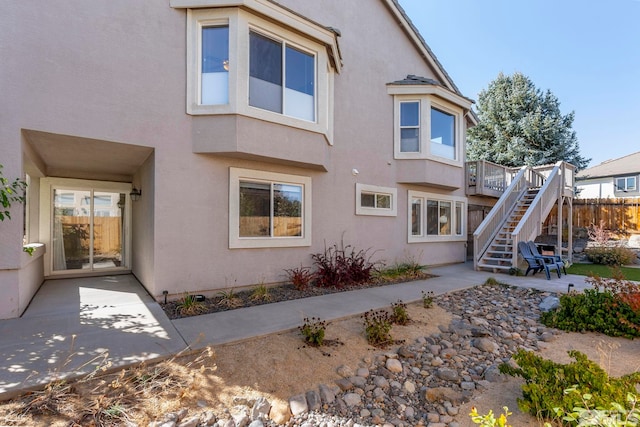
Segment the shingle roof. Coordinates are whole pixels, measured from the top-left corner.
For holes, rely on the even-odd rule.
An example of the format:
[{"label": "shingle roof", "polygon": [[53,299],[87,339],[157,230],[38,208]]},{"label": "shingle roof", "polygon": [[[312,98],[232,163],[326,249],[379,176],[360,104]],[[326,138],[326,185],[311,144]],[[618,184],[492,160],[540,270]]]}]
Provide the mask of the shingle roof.
[{"label": "shingle roof", "polygon": [[616,176],[630,174],[640,174],[640,151],[620,158],[605,161],[595,166],[580,171],[576,176],[578,180],[583,179],[603,177]]},{"label": "shingle roof", "polygon": [[411,75],[406,75],[408,76],[404,79],[392,82],[389,84],[400,85],[418,85],[422,84],[427,85],[431,85],[444,86],[439,82],[433,79],[428,78],[419,76]]}]

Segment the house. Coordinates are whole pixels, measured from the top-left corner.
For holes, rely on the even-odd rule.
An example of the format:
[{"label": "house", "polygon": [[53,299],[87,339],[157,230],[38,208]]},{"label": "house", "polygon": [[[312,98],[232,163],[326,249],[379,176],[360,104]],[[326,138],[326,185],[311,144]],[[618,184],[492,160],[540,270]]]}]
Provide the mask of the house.
[{"label": "house", "polygon": [[[284,269],[311,264],[310,255],[342,240],[356,248],[376,250],[376,258],[391,262],[413,256],[430,265],[465,261],[467,199],[464,186],[465,132],[475,121],[471,107],[395,0],[357,1],[186,0],[144,1],[118,0],[36,2],[28,0],[4,5],[0,28],[3,52],[0,159],[6,176],[21,176],[30,181],[24,221],[14,205],[14,220],[1,222],[0,283],[6,295],[0,303],[0,319],[19,316],[44,279],[132,272],[154,297],[179,296],[185,292],[216,293],[222,289],[285,281]],[[23,235],[28,243],[44,243],[31,257],[22,252]]]},{"label": "house", "polygon": [[631,198],[640,196],[640,190],[638,180],[640,176],[640,152],[636,152],[616,159],[608,160],[579,172],[576,177],[576,185],[577,191],[576,198],[584,199],[609,198]]},{"label": "house", "polygon": [[[375,260],[400,261],[410,258],[432,265],[466,261],[468,184],[465,162],[466,130],[476,122],[471,101],[460,92],[396,0],[232,0],[141,0],[47,1],[24,0],[3,5],[0,26],[3,60],[0,82],[0,159],[6,177],[22,177],[29,183],[26,206],[13,206],[13,220],[0,223],[0,284],[5,295],[0,302],[0,318],[19,317],[44,279],[132,273],[157,300],[195,292],[211,295],[223,290],[285,281],[284,270],[311,264],[311,255],[342,241],[356,248],[375,251]],[[23,242],[39,245],[32,257],[22,251]]]}]

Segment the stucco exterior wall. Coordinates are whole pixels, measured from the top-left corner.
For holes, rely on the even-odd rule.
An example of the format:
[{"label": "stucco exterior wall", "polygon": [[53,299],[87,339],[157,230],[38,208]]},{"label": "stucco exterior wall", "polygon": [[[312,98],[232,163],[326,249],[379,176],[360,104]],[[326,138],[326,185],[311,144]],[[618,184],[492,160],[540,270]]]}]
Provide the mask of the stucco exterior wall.
[{"label": "stucco exterior wall", "polygon": [[[358,249],[370,248],[374,258],[393,262],[411,256],[428,265],[465,261],[465,241],[407,244],[408,190],[415,190],[464,197],[463,167],[425,161],[424,178],[438,186],[403,184],[402,173],[407,161],[393,159],[394,99],[388,94],[386,84],[412,74],[438,79],[436,74],[424,60],[382,1],[360,0],[285,0],[282,4],[320,24],[339,28],[344,68],[334,81],[333,147],[323,138],[308,137],[286,142],[290,149],[306,150],[305,144],[322,144],[322,167],[298,162],[277,162],[228,157],[224,152],[200,154],[198,147],[217,144],[215,139],[202,142],[200,132],[222,118],[186,115],[186,10],[170,8],[169,3],[141,0],[49,1],[26,0],[4,4],[0,27],[4,59],[0,79],[2,126],[0,130],[0,154],[6,175],[21,175],[21,129],[26,129],[154,148],[154,153],[138,170],[131,181],[143,191],[141,200],[133,204],[132,270],[154,296],[161,299],[163,289],[173,294],[284,281],[283,269],[312,264],[310,255],[342,240]],[[313,181],[311,246],[295,248],[229,249],[229,167],[308,176]],[[398,188],[397,217],[355,216],[355,183]],[[20,221],[0,223],[0,268],[18,268],[22,227]],[[277,125],[252,122],[241,129],[242,138],[255,141],[270,137],[265,130]],[[443,189],[439,180],[456,187],[453,191]],[[220,139],[221,147],[230,143]]]}]

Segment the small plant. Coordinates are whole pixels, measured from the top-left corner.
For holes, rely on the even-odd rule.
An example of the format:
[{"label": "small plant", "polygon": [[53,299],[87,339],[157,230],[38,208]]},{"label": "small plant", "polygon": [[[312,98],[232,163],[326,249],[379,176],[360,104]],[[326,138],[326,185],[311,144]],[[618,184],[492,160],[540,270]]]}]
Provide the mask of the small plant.
[{"label": "small plant", "polygon": [[604,228],[605,223],[602,219],[598,226],[592,225],[588,230],[590,240],[594,242],[594,246],[584,250],[588,260],[595,264],[608,265],[614,265],[618,266],[630,264],[636,259],[636,254],[631,250],[617,243],[611,241],[611,233]]},{"label": "small plant", "polygon": [[523,398],[518,400],[518,405],[522,411],[540,418],[553,419],[558,417],[556,408],[572,409],[580,402],[575,394],[566,394],[565,390],[572,387],[576,389],[578,395],[591,394],[594,407],[602,407],[612,402],[623,402],[628,394],[635,392],[636,385],[640,383],[640,372],[635,373],[616,378],[611,377],[596,363],[589,360],[587,356],[577,351],[568,351],[568,355],[576,360],[568,364],[562,364],[547,360],[529,351],[520,350],[513,356],[519,367],[515,368],[507,364],[500,365],[500,371],[509,375],[522,377],[526,382],[522,386]]},{"label": "small plant", "polygon": [[221,291],[218,295],[220,298],[219,305],[230,309],[236,308],[242,305],[242,300],[234,293],[233,289],[226,291]]},{"label": "small plant", "polygon": [[432,291],[423,291],[425,290],[421,291],[423,307],[427,309],[432,307],[434,302],[434,292]]},{"label": "small plant", "polygon": [[508,274],[512,276],[523,276],[523,271],[516,267],[512,267],[508,270]]},{"label": "small plant", "polygon": [[588,260],[595,264],[621,266],[630,264],[634,262],[636,258],[636,254],[631,249],[621,246],[611,246],[607,247],[591,247],[584,250]]},{"label": "small plant", "polygon": [[326,321],[323,321],[318,318],[313,317],[311,318],[303,318],[303,325],[299,327],[299,329],[304,338],[304,340],[307,344],[318,347],[323,345],[327,323]]},{"label": "small plant", "polygon": [[407,325],[410,320],[407,310],[407,305],[400,300],[395,303],[391,303],[392,311],[392,322],[399,325]]},{"label": "small plant", "polygon": [[2,207],[0,210],[0,221],[4,221],[6,219],[11,219],[10,212],[9,210],[13,203],[24,203],[25,199],[24,196],[24,192],[27,186],[26,182],[18,178],[11,181],[3,176],[2,171],[3,165],[0,164],[0,203]]},{"label": "small plant", "polygon": [[368,343],[376,347],[383,347],[388,344],[391,343],[392,339],[390,332],[392,325],[392,319],[390,314],[384,310],[376,311],[370,310],[362,316],[364,322],[365,332],[365,336]]},{"label": "small plant", "polygon": [[291,269],[286,269],[285,272],[287,275],[289,280],[296,290],[302,291],[308,288],[314,276],[309,267],[301,267],[303,266]]},{"label": "small plant", "polygon": [[608,245],[611,238],[611,232],[605,228],[605,220],[600,220],[598,225],[592,224],[587,230],[589,238],[592,241],[598,246],[604,246]]},{"label": "small plant", "polygon": [[490,286],[497,286],[503,284],[493,277],[488,277],[490,278],[487,278],[484,284]]},{"label": "small plant", "polygon": [[177,304],[177,309],[180,315],[187,316],[191,316],[201,314],[206,311],[206,306],[201,302],[197,300],[195,296],[185,292],[183,296]]},{"label": "small plant", "polygon": [[261,284],[255,288],[252,292],[250,299],[253,301],[259,302],[263,301],[266,302],[270,301],[272,297],[271,296],[269,292],[269,289],[263,284]]},{"label": "small plant", "polygon": [[474,424],[480,424],[481,427],[512,427],[508,422],[507,417],[513,414],[508,411],[508,407],[504,406],[503,409],[503,413],[496,419],[491,409],[486,415],[480,415],[475,407],[472,407],[471,412],[469,415]]}]

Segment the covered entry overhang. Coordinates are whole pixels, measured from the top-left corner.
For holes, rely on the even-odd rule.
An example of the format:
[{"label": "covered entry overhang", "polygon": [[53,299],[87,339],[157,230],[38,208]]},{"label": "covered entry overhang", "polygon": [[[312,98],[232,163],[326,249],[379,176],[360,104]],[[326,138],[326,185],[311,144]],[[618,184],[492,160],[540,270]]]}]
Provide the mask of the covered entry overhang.
[{"label": "covered entry overhang", "polygon": [[[130,190],[139,181],[153,182],[152,168],[141,173],[143,166],[153,153],[153,148],[131,144],[32,130],[23,130],[24,169],[29,181],[25,233],[27,243],[37,242],[44,243],[47,249],[43,259],[43,277],[58,277],[131,271],[132,209]],[[152,194],[152,188],[148,185],[146,189]]]},{"label": "covered entry overhang", "polygon": [[25,165],[29,174],[35,168],[41,176],[46,176],[120,182],[132,182],[135,175],[141,166],[153,151],[153,148],[130,144],[32,130],[23,130],[25,158]]}]

